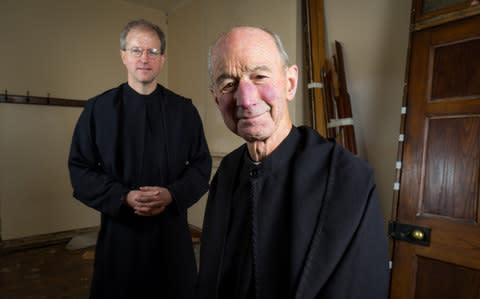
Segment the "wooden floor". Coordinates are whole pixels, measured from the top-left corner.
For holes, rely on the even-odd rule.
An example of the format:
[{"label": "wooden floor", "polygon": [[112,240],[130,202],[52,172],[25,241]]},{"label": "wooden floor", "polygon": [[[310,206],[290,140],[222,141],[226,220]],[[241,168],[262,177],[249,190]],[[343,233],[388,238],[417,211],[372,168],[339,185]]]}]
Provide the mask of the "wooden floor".
[{"label": "wooden floor", "polygon": [[93,247],[71,251],[64,248],[67,242],[41,248],[29,249],[13,252],[0,256],[0,298],[88,298],[89,291],[93,266]]},{"label": "wooden floor", "polygon": [[[0,298],[4,299],[31,298],[88,298],[93,268],[94,247],[90,247],[74,250],[68,250],[66,247],[68,240],[56,244],[38,248],[14,250],[0,255]],[[199,236],[192,232],[192,236],[194,243],[195,254],[198,262],[199,246],[198,240]]]}]

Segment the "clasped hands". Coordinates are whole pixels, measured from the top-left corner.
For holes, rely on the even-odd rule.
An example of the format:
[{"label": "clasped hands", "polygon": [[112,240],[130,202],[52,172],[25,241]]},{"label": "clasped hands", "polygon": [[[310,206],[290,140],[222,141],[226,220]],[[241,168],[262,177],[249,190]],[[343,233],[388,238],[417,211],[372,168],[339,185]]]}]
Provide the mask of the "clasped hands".
[{"label": "clasped hands", "polygon": [[139,190],[132,190],[127,194],[126,198],[126,202],[130,207],[134,209],[135,214],[142,216],[154,216],[159,214],[163,212],[166,207],[173,201],[172,196],[168,189],[162,187],[154,186],[147,186],[143,187],[140,187]]}]

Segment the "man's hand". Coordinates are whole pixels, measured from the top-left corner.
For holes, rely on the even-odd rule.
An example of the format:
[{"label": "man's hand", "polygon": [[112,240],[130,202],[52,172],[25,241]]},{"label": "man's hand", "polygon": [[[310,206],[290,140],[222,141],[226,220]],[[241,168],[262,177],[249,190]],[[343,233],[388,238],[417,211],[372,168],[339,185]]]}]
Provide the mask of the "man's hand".
[{"label": "man's hand", "polygon": [[154,186],[139,187],[141,188],[138,190],[133,190],[128,193],[126,197],[126,203],[135,210],[135,214],[142,216],[154,216],[159,214],[163,212],[166,207],[173,201],[172,197],[168,189],[162,187]]}]

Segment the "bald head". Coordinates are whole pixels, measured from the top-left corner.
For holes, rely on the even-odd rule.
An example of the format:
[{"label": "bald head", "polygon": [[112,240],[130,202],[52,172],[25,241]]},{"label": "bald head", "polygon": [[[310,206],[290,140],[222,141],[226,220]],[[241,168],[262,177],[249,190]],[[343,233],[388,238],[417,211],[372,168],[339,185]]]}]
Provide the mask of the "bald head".
[{"label": "bald head", "polygon": [[290,66],[289,58],[278,35],[268,29],[259,27],[251,26],[240,26],[232,28],[228,31],[221,34],[210,47],[208,55],[208,69],[212,85],[214,84],[213,73],[212,60],[218,49],[216,49],[218,45],[231,42],[231,38],[234,36],[240,35],[245,32],[247,34],[241,39],[245,40],[249,40],[249,34],[257,32],[258,33],[262,33],[269,37],[274,43],[282,62],[282,64],[286,67]]}]

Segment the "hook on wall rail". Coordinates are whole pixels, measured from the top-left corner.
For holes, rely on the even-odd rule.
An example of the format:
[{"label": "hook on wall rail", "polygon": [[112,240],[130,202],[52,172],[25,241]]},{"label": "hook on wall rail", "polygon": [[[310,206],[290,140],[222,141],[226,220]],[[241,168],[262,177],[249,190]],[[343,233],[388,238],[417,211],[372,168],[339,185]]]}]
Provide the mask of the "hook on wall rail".
[{"label": "hook on wall rail", "polygon": [[29,90],[27,90],[26,95],[20,95],[8,94],[8,90],[6,88],[4,94],[0,93],[0,103],[19,104],[24,104],[47,105],[61,106],[76,107],[83,107],[87,101],[83,100],[79,100],[60,98],[52,98],[50,93],[47,91],[47,97],[31,96]]}]

